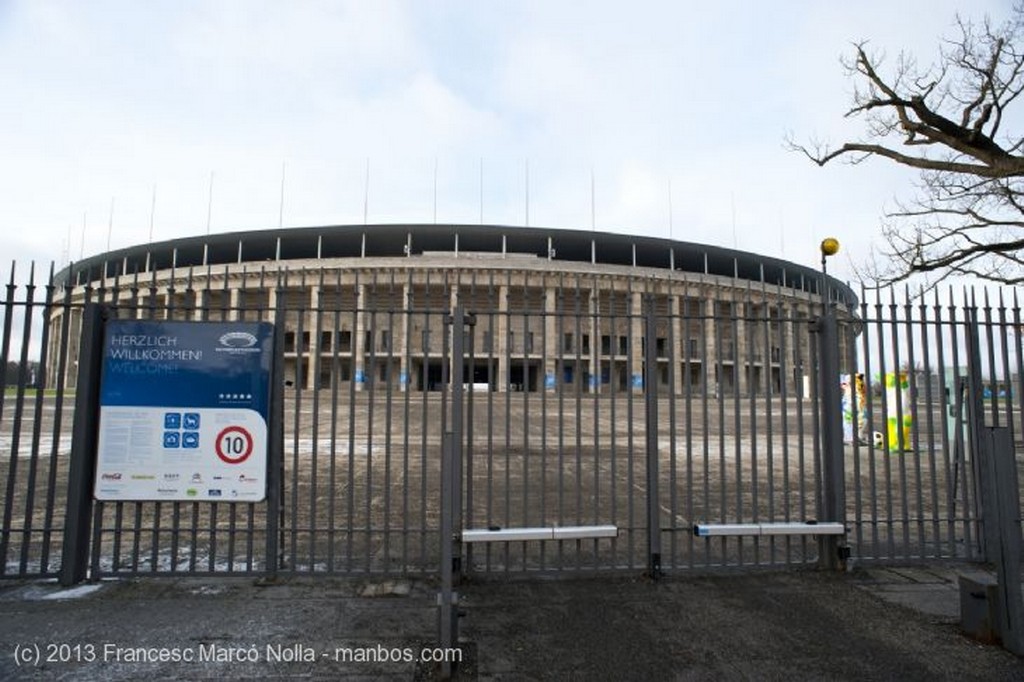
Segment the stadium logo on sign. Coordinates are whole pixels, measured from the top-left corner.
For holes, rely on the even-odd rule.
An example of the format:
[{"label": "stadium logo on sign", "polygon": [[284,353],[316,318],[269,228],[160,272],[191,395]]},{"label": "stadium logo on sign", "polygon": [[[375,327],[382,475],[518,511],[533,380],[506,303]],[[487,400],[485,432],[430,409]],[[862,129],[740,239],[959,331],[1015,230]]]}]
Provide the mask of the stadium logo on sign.
[{"label": "stadium logo on sign", "polygon": [[259,352],[259,348],[255,348],[259,340],[252,334],[238,331],[226,333],[219,338],[220,347],[215,350],[220,352],[239,353]]}]

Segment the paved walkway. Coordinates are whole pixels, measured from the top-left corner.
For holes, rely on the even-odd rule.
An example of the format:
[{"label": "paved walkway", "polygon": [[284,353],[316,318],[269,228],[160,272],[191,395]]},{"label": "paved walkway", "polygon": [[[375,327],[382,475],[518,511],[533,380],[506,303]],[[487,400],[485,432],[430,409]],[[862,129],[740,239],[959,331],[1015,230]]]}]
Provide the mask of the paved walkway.
[{"label": "paved walkway", "polygon": [[[503,680],[877,679],[1024,680],[1024,661],[995,646],[978,644],[959,633],[958,567],[944,565],[907,568],[869,568],[838,575],[806,571],[670,577],[656,583],[641,578],[557,579],[471,582],[461,587],[465,656],[460,679]],[[290,579],[268,586],[246,578],[210,579],[189,578],[109,582],[65,590],[52,583],[0,583],[0,679],[134,680],[139,679],[428,679],[429,666],[413,662],[436,638],[435,586],[423,580]]]}]

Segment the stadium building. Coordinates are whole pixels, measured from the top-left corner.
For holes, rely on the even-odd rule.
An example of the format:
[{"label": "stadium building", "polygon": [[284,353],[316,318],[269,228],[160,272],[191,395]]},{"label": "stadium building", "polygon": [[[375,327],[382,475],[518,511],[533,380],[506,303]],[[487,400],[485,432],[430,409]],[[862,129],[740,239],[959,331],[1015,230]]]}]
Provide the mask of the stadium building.
[{"label": "stadium building", "polygon": [[[643,390],[647,343],[653,343],[658,389],[678,393],[801,394],[811,367],[807,325],[822,307],[823,275],[812,268],[744,251],[650,237],[575,230],[481,225],[391,224],[334,226],[248,231],[177,239],[114,250],[74,263],[58,274],[52,317],[57,324],[67,320],[70,339],[79,338],[83,302],[99,300],[115,307],[119,317],[195,320],[284,319],[285,380],[303,389],[342,387],[349,391],[384,386],[418,391],[439,389],[445,380],[452,337],[444,332],[446,316],[459,305],[473,323],[463,335],[466,379],[477,390],[534,392],[570,385],[588,393]],[[856,297],[847,286],[829,277],[825,289],[845,320],[855,315]],[[47,368],[49,385],[74,386],[78,344],[72,342],[70,362]],[[55,331],[49,340],[55,357],[61,334]]]}]

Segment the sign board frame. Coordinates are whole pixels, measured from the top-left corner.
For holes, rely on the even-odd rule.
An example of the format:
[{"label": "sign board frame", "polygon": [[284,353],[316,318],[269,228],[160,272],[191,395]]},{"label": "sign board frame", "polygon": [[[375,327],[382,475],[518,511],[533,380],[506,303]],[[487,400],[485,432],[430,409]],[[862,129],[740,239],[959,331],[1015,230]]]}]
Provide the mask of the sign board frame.
[{"label": "sign board frame", "polygon": [[98,408],[99,413],[93,498],[99,501],[199,501],[252,503],[267,500],[270,476],[269,451],[276,333],[273,323],[237,321],[215,322],[111,319],[104,326]]}]

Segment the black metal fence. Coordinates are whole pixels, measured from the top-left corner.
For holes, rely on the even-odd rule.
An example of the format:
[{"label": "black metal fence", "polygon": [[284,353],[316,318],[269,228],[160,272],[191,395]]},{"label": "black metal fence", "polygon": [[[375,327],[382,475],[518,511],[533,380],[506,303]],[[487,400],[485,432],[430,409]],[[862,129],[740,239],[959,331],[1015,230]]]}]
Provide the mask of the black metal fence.
[{"label": "black metal fence", "polygon": [[[845,545],[856,561],[984,557],[976,431],[984,423],[1009,428],[1017,462],[1024,456],[1022,323],[1016,293],[934,292],[926,297],[863,291],[859,310],[837,310],[837,339],[821,344],[821,302],[794,299],[780,290],[735,287],[728,301],[695,299],[687,283],[604,290],[589,277],[565,277],[541,286],[452,269],[416,281],[411,274],[358,275],[343,284],[341,271],[177,273],[164,283],[142,275],[71,289],[32,271],[18,283],[13,269],[4,294],[0,351],[8,383],[0,399],[0,577],[55,576],[61,572],[67,517],[72,426],[83,312],[100,303],[113,317],[206,320],[270,320],[282,325],[283,405],[279,494],[270,503],[92,502],[88,554],[90,576],[147,574],[434,573],[450,549],[460,571],[473,573],[674,570],[818,563],[823,546],[811,534],[774,532],[754,526],[838,521],[846,525]],[[444,508],[454,512],[454,538],[471,529],[494,533],[495,541],[446,547],[440,536]],[[442,454],[447,444],[454,458],[451,500],[442,499]],[[501,532],[577,529],[539,539],[510,539]],[[818,385],[822,367],[838,367],[848,392],[841,402],[840,376]],[[843,442],[821,438],[842,413]],[[694,524],[732,528],[710,537],[694,535]]]}]

